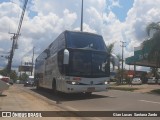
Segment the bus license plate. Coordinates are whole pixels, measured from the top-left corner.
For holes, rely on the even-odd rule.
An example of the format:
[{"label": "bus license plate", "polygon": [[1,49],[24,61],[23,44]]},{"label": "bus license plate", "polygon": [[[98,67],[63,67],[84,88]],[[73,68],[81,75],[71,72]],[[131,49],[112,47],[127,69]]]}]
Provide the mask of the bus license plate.
[{"label": "bus license plate", "polygon": [[87,92],[91,92],[95,91],[95,87],[89,87],[87,90]]}]

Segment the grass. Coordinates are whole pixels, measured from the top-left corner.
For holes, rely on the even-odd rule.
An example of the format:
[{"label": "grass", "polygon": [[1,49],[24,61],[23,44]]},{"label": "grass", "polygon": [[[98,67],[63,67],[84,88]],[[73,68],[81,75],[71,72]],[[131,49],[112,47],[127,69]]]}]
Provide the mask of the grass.
[{"label": "grass", "polygon": [[131,92],[135,90],[138,90],[138,88],[134,88],[126,87],[117,87],[111,86],[110,89],[115,90],[130,91],[131,91]]},{"label": "grass", "polygon": [[152,90],[150,93],[160,94],[160,89],[154,89],[156,90]]}]

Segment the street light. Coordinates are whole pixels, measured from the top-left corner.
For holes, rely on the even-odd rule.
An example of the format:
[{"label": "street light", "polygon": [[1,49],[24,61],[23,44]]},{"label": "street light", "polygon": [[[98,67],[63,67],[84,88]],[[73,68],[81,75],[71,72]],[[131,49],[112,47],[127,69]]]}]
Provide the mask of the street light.
[{"label": "street light", "polygon": [[82,0],[82,4],[81,11],[81,33],[83,30],[83,0]]}]

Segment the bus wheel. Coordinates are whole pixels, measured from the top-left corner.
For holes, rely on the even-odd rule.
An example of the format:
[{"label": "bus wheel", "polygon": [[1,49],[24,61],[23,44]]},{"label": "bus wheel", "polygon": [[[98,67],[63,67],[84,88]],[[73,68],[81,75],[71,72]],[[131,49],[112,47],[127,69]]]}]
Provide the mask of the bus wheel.
[{"label": "bus wheel", "polygon": [[52,83],[52,91],[56,94],[57,93],[56,86],[56,80],[54,79]]}]

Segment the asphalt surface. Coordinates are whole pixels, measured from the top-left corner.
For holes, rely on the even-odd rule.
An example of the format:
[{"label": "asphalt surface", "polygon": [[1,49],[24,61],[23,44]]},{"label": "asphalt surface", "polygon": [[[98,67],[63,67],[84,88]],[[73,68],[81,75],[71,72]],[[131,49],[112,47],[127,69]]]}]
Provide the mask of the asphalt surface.
[{"label": "asphalt surface", "polygon": [[[107,92],[101,92],[93,93],[93,95],[89,96],[87,96],[83,94],[64,94],[60,93],[58,96],[54,94],[49,90],[44,89],[42,90],[36,90],[35,88],[31,87],[24,87],[21,85],[14,85],[11,90],[4,93],[5,95],[0,97],[0,111],[15,110],[20,110],[25,111],[25,110],[46,111],[56,111],[54,110],[63,111],[68,111],[66,110],[75,111],[160,111],[160,97],[159,95],[144,93],[134,92],[124,91],[114,90],[110,90]],[[95,117],[91,118],[82,118],[85,119],[106,120],[106,119],[115,120],[159,120],[160,118],[156,117],[104,117]],[[69,118],[63,118],[56,118],[59,119],[71,119]],[[71,118],[72,119],[76,119],[72,117]],[[7,105],[5,104],[10,103]],[[46,118],[49,119],[51,118]]]}]

